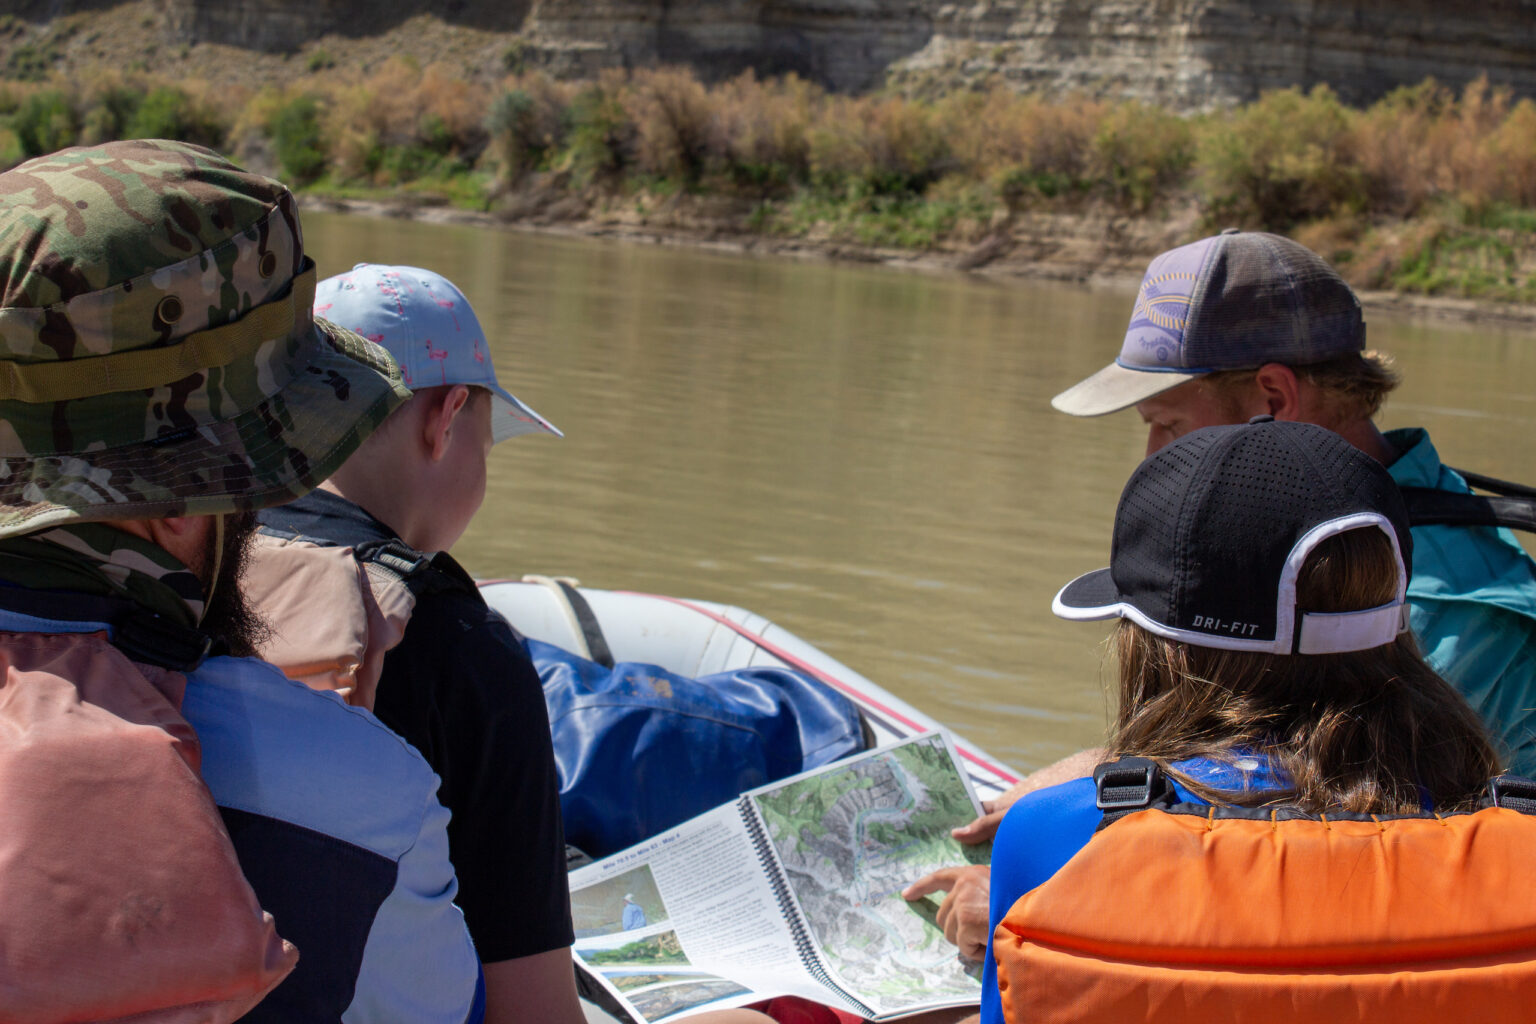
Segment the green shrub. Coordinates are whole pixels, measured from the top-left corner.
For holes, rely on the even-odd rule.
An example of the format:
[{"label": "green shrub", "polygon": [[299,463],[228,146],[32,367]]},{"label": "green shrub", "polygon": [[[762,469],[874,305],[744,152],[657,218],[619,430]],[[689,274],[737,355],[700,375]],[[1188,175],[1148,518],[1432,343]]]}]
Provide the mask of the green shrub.
[{"label": "green shrub", "polygon": [[636,126],[636,164],[642,173],[673,179],[690,186],[702,180],[709,151],[709,135],[715,101],[690,71],[663,68],[636,75],[628,106]]},{"label": "green shrub", "polygon": [[25,156],[29,158],[49,153],[76,144],[80,129],[79,118],[69,97],[60,90],[50,89],[35,93],[23,101],[12,118],[12,129]]},{"label": "green shrub", "polygon": [[27,93],[26,89],[0,83],[0,116],[8,116],[14,113],[20,106]]},{"label": "green shrub", "polygon": [[762,83],[750,70],[711,90],[710,159],[719,164],[732,185],[761,198],[787,194],[794,186],[806,184],[810,178],[810,127],[825,99],[821,89],[793,75]]},{"label": "green shrub", "polygon": [[294,184],[305,184],[320,176],[327,163],[320,123],[320,106],[316,97],[305,94],[288,101],[278,108],[273,115],[268,128],[276,156],[286,177]]},{"label": "green shrub", "polygon": [[485,127],[500,160],[503,178],[509,182],[515,182],[540,165],[557,143],[558,119],[555,123],[556,132],[551,132],[548,119],[542,119],[534,96],[524,87],[504,90],[496,97],[486,118]]},{"label": "green shrub", "polygon": [[1089,175],[1099,181],[1113,202],[1122,209],[1135,213],[1145,213],[1186,178],[1195,159],[1194,132],[1188,120],[1170,112],[1138,103],[1124,103],[1107,111],[1093,137]]},{"label": "green shrub", "polygon": [[217,148],[222,145],[226,128],[213,113],[199,104],[181,89],[169,86],[161,86],[150,91],[136,107],[126,126],[126,136],[133,138],[160,138],[173,139]]},{"label": "green shrub", "polygon": [[454,149],[455,138],[445,119],[434,113],[426,113],[419,118],[416,137],[418,145],[428,152],[439,155],[446,155]]},{"label": "green shrub", "polygon": [[822,110],[817,126],[810,133],[810,162],[813,181],[824,191],[856,197],[867,196],[917,196],[946,173],[954,162],[942,121],[930,106],[896,99],[841,100],[834,101]]},{"label": "green shrub", "polygon": [[382,169],[393,184],[414,181],[438,171],[443,161],[443,154],[430,147],[418,144],[409,144],[385,149],[383,156]]},{"label": "green shrub", "polygon": [[93,144],[131,136],[127,130],[144,97],[140,90],[126,86],[112,85],[89,97],[84,112],[81,139],[84,144]]},{"label": "green shrub", "polygon": [[587,87],[577,94],[571,108],[570,154],[574,170],[585,180],[618,178],[634,161],[635,129],[611,79]]},{"label": "green shrub", "polygon": [[1206,220],[1209,227],[1242,226],[1283,232],[1304,221],[1340,210],[1361,210],[1367,204],[1363,176],[1350,156],[1350,115],[1327,86],[1321,84],[1305,95],[1295,88],[1266,93],[1261,99],[1208,126],[1200,147],[1199,158],[1202,196]]}]

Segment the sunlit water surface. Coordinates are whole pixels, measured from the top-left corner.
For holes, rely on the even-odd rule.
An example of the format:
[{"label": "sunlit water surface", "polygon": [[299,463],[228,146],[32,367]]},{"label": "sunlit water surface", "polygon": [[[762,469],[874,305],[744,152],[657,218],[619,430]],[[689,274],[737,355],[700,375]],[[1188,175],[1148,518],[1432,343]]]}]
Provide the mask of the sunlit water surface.
[{"label": "sunlit water surface", "polygon": [[[1048,398],[1110,360],[1118,350],[1134,295],[1130,292],[940,276],[371,218],[305,214],[306,244],[326,277],[361,261],[418,264],[446,274],[469,295],[489,336],[501,383],[565,431],[565,439],[524,435],[494,449],[487,502],[455,552],[478,577],[567,574],[593,587],[645,590],[743,605],[781,624],[1021,769],[1036,767],[1102,738],[1108,707],[1101,683],[1103,625],[1062,623],[1049,613],[1051,597],[1064,581],[1107,562],[1114,507],[1122,484],[1143,453],[1144,435],[1134,411],[1085,421],[1053,412]],[[1536,334],[1510,329],[1370,318],[1371,343],[1395,355],[1407,380],[1382,415],[1383,426],[1428,425],[1446,461],[1506,478],[1536,481]]]}]

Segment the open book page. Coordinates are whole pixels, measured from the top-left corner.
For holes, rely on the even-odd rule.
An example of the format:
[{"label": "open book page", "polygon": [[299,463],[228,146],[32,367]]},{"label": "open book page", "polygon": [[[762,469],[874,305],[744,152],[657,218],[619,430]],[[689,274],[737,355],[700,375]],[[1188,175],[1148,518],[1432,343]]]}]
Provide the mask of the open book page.
[{"label": "open book page", "polygon": [[978,1003],[980,969],[964,963],[933,922],[937,901],[906,902],[899,894],[908,883],[940,867],[987,859],[989,849],[961,846],[948,832],[981,812],[945,736],[926,734],[760,788],[634,847],[572,872],[570,879],[576,957],[590,978],[632,1019],[652,1024],[781,995],[797,995],[873,1018],[897,1017],[937,1007]]},{"label": "open book page", "polygon": [[884,1017],[980,1001],[979,966],[963,961],[932,920],[936,903],[903,900],[899,892],[920,876],[942,867],[987,860],[991,850],[959,844],[949,832],[982,812],[945,736],[925,734],[749,793],[809,941],[831,980]]},{"label": "open book page", "polygon": [[838,998],[811,978],[736,803],[713,810],[634,847],[571,873],[570,880],[576,956],[589,973],[635,1021],[654,1022],[684,1018],[692,1011],[739,1006],[776,995],[797,994],[824,1003],[839,1004]]}]

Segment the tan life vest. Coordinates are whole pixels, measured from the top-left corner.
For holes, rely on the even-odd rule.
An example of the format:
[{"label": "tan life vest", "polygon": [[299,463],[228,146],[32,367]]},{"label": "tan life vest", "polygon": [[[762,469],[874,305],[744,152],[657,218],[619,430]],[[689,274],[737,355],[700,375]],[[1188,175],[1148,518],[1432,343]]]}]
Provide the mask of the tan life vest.
[{"label": "tan life vest", "polygon": [[353,706],[372,709],[385,654],[400,642],[415,604],[415,597],[401,575],[373,562],[359,562],[352,547],[321,545],[301,538],[281,537],[262,531],[256,536],[250,564],[242,583],[248,602],[272,627],[271,635],[259,648],[260,657],[278,666],[287,676],[317,689],[336,690]]},{"label": "tan life vest", "polygon": [[1243,809],[1184,804],[1133,811],[1104,827],[1054,876],[1017,900],[994,932],[993,945],[1003,1016],[1011,1024],[1091,1024],[1095,1022],[1265,1024],[1366,1021],[1404,1024],[1523,1021],[1536,1012],[1536,814],[1536,799],[1498,797],[1497,805],[1470,813],[1416,817],[1316,816],[1285,808]]},{"label": "tan life vest", "polygon": [[0,933],[0,1021],[132,1021],[138,1024],[219,1024],[241,1018],[293,969],[299,953],[282,939],[245,879],[218,809],[201,778],[199,740],[179,710],[188,681],[184,674],[131,660],[102,633],[0,632]]}]

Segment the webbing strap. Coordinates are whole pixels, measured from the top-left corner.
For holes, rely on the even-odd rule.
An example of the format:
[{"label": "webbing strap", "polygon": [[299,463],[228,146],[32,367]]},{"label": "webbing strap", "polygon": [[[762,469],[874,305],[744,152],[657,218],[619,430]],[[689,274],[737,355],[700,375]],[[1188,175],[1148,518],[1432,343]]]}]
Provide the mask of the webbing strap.
[{"label": "webbing strap", "polygon": [[575,616],[580,627],[593,661],[605,668],[614,668],[615,661],[599,623],[589,604],[577,588],[561,579],[554,580]]},{"label": "webbing strap", "polygon": [[1484,800],[1485,804],[1513,810],[1529,815],[1536,814],[1536,781],[1521,776],[1509,775],[1501,775],[1490,780],[1488,784],[1488,797]]},{"label": "webbing strap", "polygon": [[299,317],[310,313],[316,285],[316,269],[312,261],[306,270],[294,279],[287,295],[253,308],[236,321],[186,336],[177,344],[83,358],[37,363],[0,362],[0,401],[19,401],[36,404],[72,400],[106,394],[157,388],[183,379],[191,374],[250,358],[263,343],[290,336]]},{"label": "webbing strap", "polygon": [[1140,757],[1127,757],[1095,767],[1093,775],[1097,807],[1103,814],[1096,831],[1129,814],[1156,806],[1169,807],[1175,802],[1176,794],[1171,784],[1156,763],[1149,759]]},{"label": "webbing strap", "polygon": [[589,604],[577,588],[574,580],[535,574],[527,574],[522,577],[522,582],[540,585],[554,593],[580,647],[574,652],[606,668],[613,668],[616,662],[599,623]]},{"label": "webbing strap", "polygon": [[1490,496],[1446,492],[1431,488],[1401,488],[1412,525],[1497,526],[1536,532],[1536,498],[1517,495]]},{"label": "webbing strap", "polygon": [[113,597],[12,587],[0,587],[0,607],[27,615],[63,621],[98,622],[111,626],[110,642],[132,660],[180,672],[192,672],[209,656],[227,653],[228,647],[224,642],[197,628],[180,625],[128,601]]},{"label": "webbing strap", "polygon": [[1536,487],[1503,480],[1455,467],[1447,467],[1462,477],[1471,486],[1500,495],[1536,498]]}]

